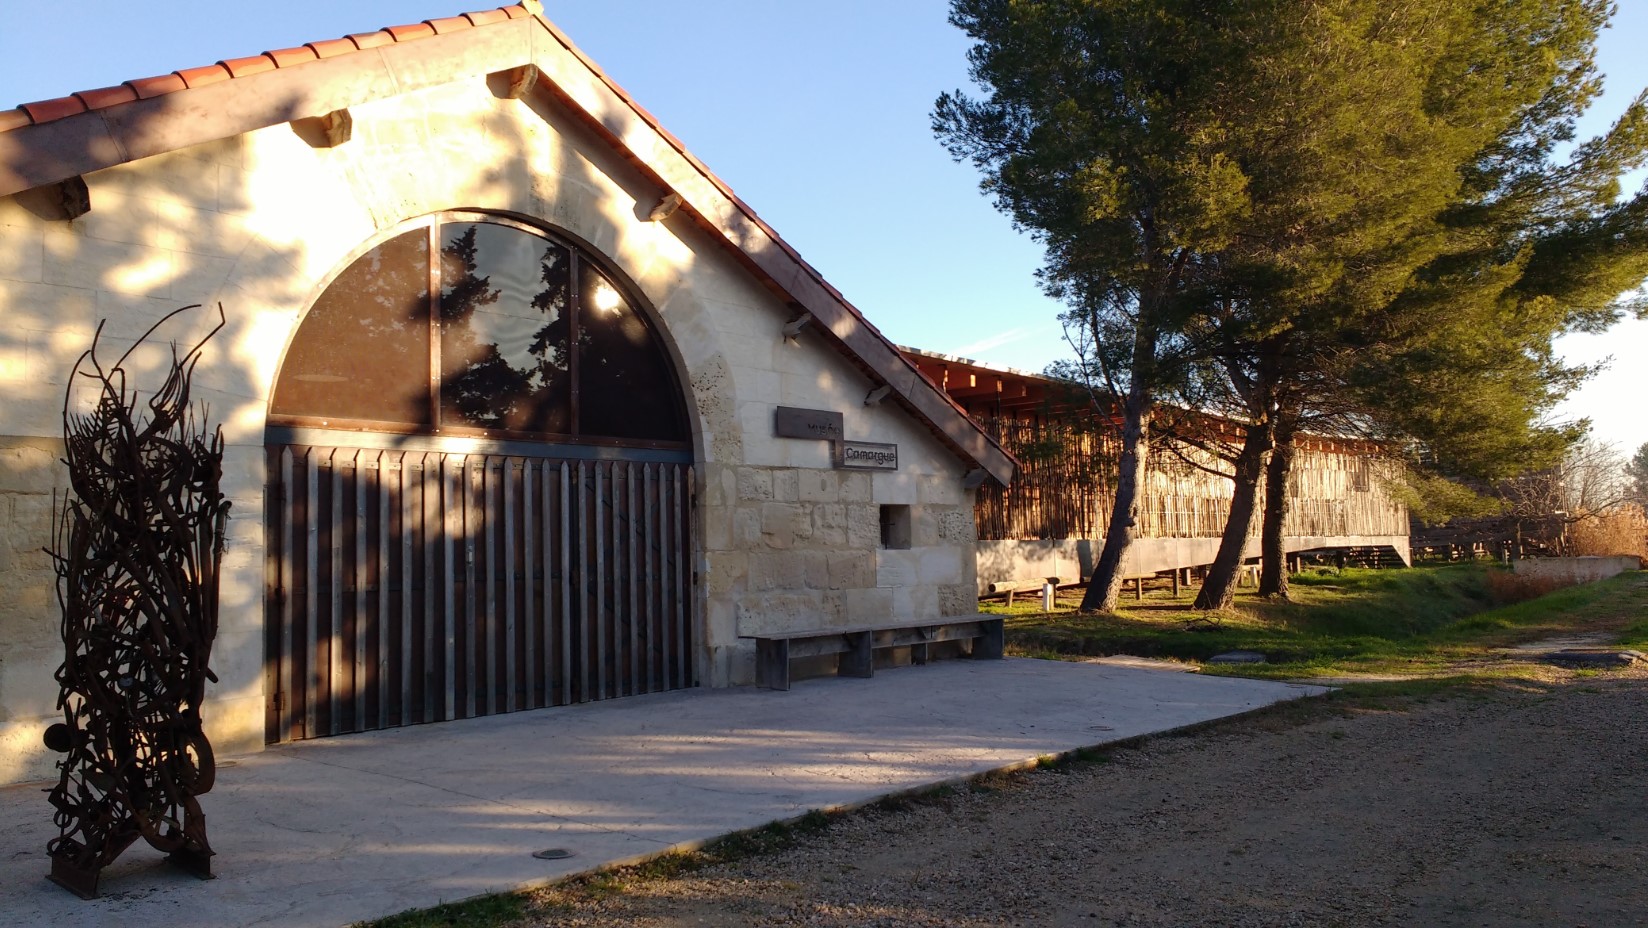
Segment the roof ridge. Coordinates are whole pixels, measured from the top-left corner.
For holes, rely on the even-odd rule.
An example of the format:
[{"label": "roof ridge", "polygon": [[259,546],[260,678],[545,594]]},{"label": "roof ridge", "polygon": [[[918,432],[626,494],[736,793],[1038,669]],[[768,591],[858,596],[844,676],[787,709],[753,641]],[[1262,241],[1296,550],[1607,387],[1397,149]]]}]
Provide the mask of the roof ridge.
[{"label": "roof ridge", "polygon": [[392,44],[405,43],[444,34],[543,14],[540,0],[523,0],[517,4],[402,25],[388,26],[378,30],[308,43],[298,47],[265,51],[259,55],[218,60],[215,64],[175,70],[167,74],[129,80],[115,86],[78,91],[62,97],[19,104],[12,109],[0,110],[0,133],[193,88],[278,69],[283,69]]}]

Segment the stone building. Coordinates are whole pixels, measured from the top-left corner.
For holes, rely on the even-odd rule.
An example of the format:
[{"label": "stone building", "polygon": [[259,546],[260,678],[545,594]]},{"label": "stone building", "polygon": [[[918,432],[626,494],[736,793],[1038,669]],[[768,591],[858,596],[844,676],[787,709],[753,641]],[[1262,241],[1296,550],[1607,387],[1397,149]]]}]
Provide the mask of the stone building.
[{"label": "stone building", "polygon": [[[508,711],[680,687],[741,685],[754,679],[752,634],[969,616],[975,611],[974,488],[1011,480],[1013,460],[725,186],[528,3],[269,52],[0,111],[0,711],[0,784],[50,775],[39,732],[57,715],[58,613],[49,558],[68,374],[104,319],[103,350],[116,356],[160,318],[185,304],[223,305],[227,326],[208,346],[194,385],[226,435],[225,488],[233,500],[207,728],[220,751],[249,750],[265,742]],[[160,336],[190,342],[216,314],[179,317]],[[130,366],[139,384],[163,353],[138,351]]]}]

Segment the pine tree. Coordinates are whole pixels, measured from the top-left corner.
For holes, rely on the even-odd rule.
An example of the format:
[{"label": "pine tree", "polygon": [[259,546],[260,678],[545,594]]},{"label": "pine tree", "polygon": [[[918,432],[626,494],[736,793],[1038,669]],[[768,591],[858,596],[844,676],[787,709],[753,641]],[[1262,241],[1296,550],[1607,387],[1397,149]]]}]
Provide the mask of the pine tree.
[{"label": "pine tree", "polygon": [[[1424,434],[1424,423],[1385,419],[1373,401],[1401,371],[1378,374],[1373,360],[1425,375],[1420,392],[1430,392],[1467,370],[1486,371],[1476,390],[1504,382],[1525,389],[1528,370],[1546,377],[1540,389],[1509,392],[1504,417],[1513,434],[1567,374],[1551,361],[1549,339],[1565,327],[1597,325],[1612,317],[1615,284],[1635,272],[1637,216],[1613,205],[1619,173],[1642,161],[1644,132],[1641,99],[1612,134],[1579,148],[1566,166],[1550,157],[1599,88],[1591,63],[1595,37],[1611,10],[1606,0],[1508,0],[1490,5],[1352,0],[1235,3],[1212,0],[954,0],[951,19],[974,39],[971,72],[988,97],[942,96],[934,127],[956,156],[974,161],[1001,208],[1048,246],[1042,281],[1096,346],[1092,364],[1121,401],[1122,460],[1114,514],[1084,608],[1114,607],[1121,559],[1135,527],[1138,480],[1150,453],[1155,406],[1163,397],[1221,394],[1220,410],[1247,423],[1247,438],[1231,457],[1238,477],[1232,517],[1199,606],[1227,605],[1253,519],[1258,483],[1272,445],[1325,415],[1385,435]],[[1476,320],[1453,344],[1425,333],[1424,319],[1438,308]],[[1453,351],[1458,363],[1424,363]],[[1357,377],[1378,386],[1350,390]]]}]

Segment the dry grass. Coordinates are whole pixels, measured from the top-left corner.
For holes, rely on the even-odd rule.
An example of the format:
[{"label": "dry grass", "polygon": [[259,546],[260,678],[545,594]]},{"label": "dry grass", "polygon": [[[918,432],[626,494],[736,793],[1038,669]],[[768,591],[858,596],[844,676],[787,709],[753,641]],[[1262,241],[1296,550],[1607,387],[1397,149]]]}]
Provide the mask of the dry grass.
[{"label": "dry grass", "polygon": [[1568,542],[1571,552],[1577,556],[1610,556],[1631,555],[1648,559],[1648,516],[1639,504],[1626,503],[1577,522],[1568,529]]}]

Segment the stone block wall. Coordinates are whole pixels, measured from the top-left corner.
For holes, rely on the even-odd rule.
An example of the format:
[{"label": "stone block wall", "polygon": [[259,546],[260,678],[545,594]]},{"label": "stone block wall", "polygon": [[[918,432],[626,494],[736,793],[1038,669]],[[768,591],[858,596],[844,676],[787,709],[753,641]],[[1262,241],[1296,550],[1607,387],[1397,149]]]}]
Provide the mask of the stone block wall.
[{"label": "stone block wall", "polygon": [[[908,480],[907,475],[816,469],[743,466],[711,467],[712,484],[704,510],[709,633],[716,676],[734,684],[754,681],[753,643],[739,640],[741,636],[892,623],[976,613],[971,494],[960,491],[958,474]],[[907,550],[882,546],[880,507],[884,504],[910,506],[911,540]]]},{"label": "stone block wall", "polygon": [[1560,586],[1575,585],[1597,582],[1627,571],[1641,570],[1642,562],[1639,557],[1629,556],[1597,556],[1542,558],[1523,558],[1513,562],[1513,570],[1519,576]]},{"label": "stone block wall", "polygon": [[51,439],[0,437],[0,545],[0,783],[43,776],[50,769],[40,763],[39,727],[24,723],[53,715],[58,691],[53,675],[62,660],[54,570],[44,549],[52,543],[54,494],[63,493],[61,471],[62,443]]}]

